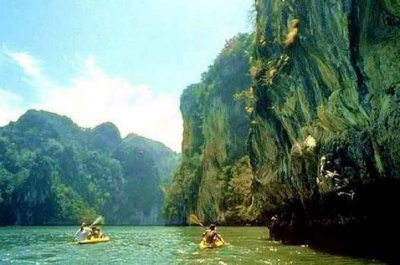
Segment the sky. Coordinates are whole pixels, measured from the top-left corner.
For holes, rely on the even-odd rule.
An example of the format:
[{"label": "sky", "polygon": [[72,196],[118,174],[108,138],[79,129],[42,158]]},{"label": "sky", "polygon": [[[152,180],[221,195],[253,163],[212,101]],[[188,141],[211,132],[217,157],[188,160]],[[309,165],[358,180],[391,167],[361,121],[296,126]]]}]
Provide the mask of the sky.
[{"label": "sky", "polygon": [[47,0],[0,0],[0,127],[16,120],[29,109],[45,110],[67,116],[81,127],[92,128],[104,122],[113,122],[119,129],[123,137],[132,132],[163,143],[180,153],[183,128],[179,105],[180,95],[187,86],[200,81],[201,73],[206,71],[223,47],[226,41],[238,33],[252,31],[250,15],[252,0]]}]

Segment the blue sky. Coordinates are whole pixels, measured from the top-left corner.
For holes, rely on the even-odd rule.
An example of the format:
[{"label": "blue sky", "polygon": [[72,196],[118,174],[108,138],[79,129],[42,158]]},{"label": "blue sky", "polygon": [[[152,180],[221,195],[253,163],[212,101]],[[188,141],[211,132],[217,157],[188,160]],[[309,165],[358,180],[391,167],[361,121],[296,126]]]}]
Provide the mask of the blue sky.
[{"label": "blue sky", "polygon": [[253,1],[249,0],[45,0],[0,0],[0,126],[6,125],[11,120],[15,120],[28,109],[33,108],[46,110],[69,116],[81,127],[92,127],[109,120],[117,125],[123,135],[133,132],[162,142],[179,152],[182,136],[182,122],[179,110],[179,96],[185,87],[200,80],[201,73],[205,71],[223,47],[226,40],[241,32],[248,32],[252,30],[249,15]]}]

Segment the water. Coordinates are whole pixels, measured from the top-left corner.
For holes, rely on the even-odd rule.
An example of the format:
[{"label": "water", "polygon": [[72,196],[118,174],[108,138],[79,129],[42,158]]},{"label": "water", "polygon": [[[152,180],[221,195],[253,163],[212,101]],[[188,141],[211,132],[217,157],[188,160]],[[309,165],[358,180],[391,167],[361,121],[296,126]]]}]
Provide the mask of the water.
[{"label": "water", "polygon": [[78,227],[0,227],[0,264],[151,264],[215,264],[219,265],[234,264],[325,264],[333,265],[344,264],[382,264],[377,261],[338,256],[316,251],[306,246],[287,246],[266,240],[267,228],[255,227],[218,227],[219,231],[230,244],[220,249],[213,249],[199,250],[198,245],[201,238],[202,229],[198,227],[133,227],[104,227],[104,232],[112,238],[110,242],[91,245],[78,245],[72,242],[72,236]]}]

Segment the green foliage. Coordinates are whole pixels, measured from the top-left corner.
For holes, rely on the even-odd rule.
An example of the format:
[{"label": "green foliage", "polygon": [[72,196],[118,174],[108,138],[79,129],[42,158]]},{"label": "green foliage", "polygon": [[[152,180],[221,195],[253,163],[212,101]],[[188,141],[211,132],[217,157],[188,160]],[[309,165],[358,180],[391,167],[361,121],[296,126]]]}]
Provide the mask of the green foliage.
[{"label": "green foliage", "polygon": [[[181,96],[181,109],[184,120],[183,151],[182,163],[167,194],[164,212],[171,223],[185,223],[189,213],[196,213],[202,220],[232,223],[257,222],[267,223],[276,239],[283,239],[283,235],[293,233],[304,239],[311,226],[327,220],[353,219],[358,214],[357,222],[364,223],[368,214],[374,220],[373,214],[360,211],[356,206],[372,193],[374,184],[400,178],[400,153],[398,132],[400,125],[400,88],[399,73],[400,39],[399,22],[400,6],[396,0],[371,1],[319,1],[312,5],[307,0],[289,1],[256,0],[255,5],[255,33],[250,36],[240,35],[227,42],[223,50],[204,74],[200,83],[188,87]],[[344,227],[344,222],[332,225]],[[365,186],[368,191],[362,195]]]},{"label": "green foliage", "polygon": [[[249,88],[251,80],[249,73],[249,56],[251,49],[252,36],[247,34],[239,34],[227,42],[224,48],[206,72],[202,74],[202,79],[201,83],[189,86],[183,93],[181,97],[181,110],[184,121],[184,128],[182,150],[182,161],[171,185],[167,190],[164,211],[167,222],[177,224],[185,224],[190,213],[195,213],[203,220],[225,222],[225,212],[236,207],[240,200],[234,200],[227,204],[227,195],[227,190],[230,185],[239,185],[240,182],[229,181],[233,174],[227,172],[226,167],[241,159],[246,152],[246,139],[249,127],[249,118],[245,111],[245,102],[235,99],[234,94],[242,94]],[[243,210],[238,218],[242,218],[247,211]]]},{"label": "green foliage", "polygon": [[182,162],[174,176],[173,182],[167,189],[164,207],[164,217],[167,223],[172,224],[185,224],[190,213],[194,212],[196,208],[196,204],[199,192],[199,187],[201,179],[201,172],[199,167],[201,164],[201,159],[199,155],[195,154],[189,158],[185,158]]},{"label": "green foliage", "polygon": [[[289,243],[319,237],[317,228],[327,231],[336,240],[342,236],[348,242],[355,238],[367,238],[362,236],[375,227],[384,227],[398,231],[395,225],[387,226],[381,216],[390,215],[388,211],[384,213],[377,208],[393,208],[398,198],[397,192],[400,166],[398,162],[400,155],[398,131],[400,122],[399,96],[400,92],[399,74],[400,39],[399,22],[400,6],[397,1],[386,0],[378,2],[370,0],[360,1],[320,1],[313,4],[306,0],[290,1],[256,0],[255,5],[256,12],[254,49],[250,71],[253,78],[250,92],[238,93],[236,97],[247,100],[251,121],[248,142],[249,157],[254,178],[251,189],[252,201],[246,212],[268,225],[273,238]],[[379,185],[395,187],[382,196]],[[348,234],[354,224],[360,230],[352,235]],[[370,195],[374,200],[383,197],[379,204],[369,200]],[[385,238],[385,234],[380,231],[376,238]],[[235,220],[238,211],[229,212]],[[236,197],[232,187],[229,198]],[[322,241],[330,242],[321,236]]]},{"label": "green foliage", "polygon": [[227,210],[225,214],[226,221],[231,224],[237,223],[241,220],[248,222],[254,221],[255,217],[251,215],[250,208],[253,197],[252,189],[253,183],[253,176],[251,168],[250,161],[248,156],[244,156],[237,161],[233,166],[226,168],[226,174],[229,180],[226,189],[224,196],[226,201]]},{"label": "green foliage", "polygon": [[160,178],[161,184],[162,186],[166,186],[170,184],[172,180],[173,174],[180,159],[180,155],[176,153],[167,147],[162,143],[147,139],[138,135],[134,134],[129,134],[124,140],[124,144],[132,148],[143,150],[147,150],[151,159],[158,162],[154,164]]},{"label": "green foliage", "polygon": [[108,223],[141,224],[149,224],[162,223],[161,212],[163,193],[160,187],[170,181],[179,157],[164,145],[139,136],[121,139],[118,129],[111,123],[102,124],[93,129],[80,129],[70,119],[47,112],[30,110],[16,122],[0,129],[0,225],[11,224],[31,225],[50,224],[71,224],[83,221],[89,221],[99,214],[105,215]]}]

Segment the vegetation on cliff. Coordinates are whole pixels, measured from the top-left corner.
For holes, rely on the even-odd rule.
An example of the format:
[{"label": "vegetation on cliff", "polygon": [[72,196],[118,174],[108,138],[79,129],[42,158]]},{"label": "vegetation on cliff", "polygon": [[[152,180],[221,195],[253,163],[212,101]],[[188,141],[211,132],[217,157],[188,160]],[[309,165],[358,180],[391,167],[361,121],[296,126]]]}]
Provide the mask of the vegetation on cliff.
[{"label": "vegetation on cliff", "polygon": [[169,223],[178,224],[184,224],[189,213],[196,212],[201,219],[223,222],[239,222],[247,218],[247,205],[249,205],[249,182],[252,178],[248,157],[246,153],[246,142],[249,126],[248,116],[244,110],[245,101],[236,99],[243,91],[247,90],[251,83],[251,78],[249,72],[249,60],[251,53],[252,36],[247,34],[240,34],[228,41],[223,49],[207,72],[202,75],[202,81],[198,84],[191,85],[183,93],[181,97],[181,110],[184,122],[184,131],[182,149],[182,162],[175,175],[173,183],[168,189],[165,205],[165,217]]},{"label": "vegetation on cliff", "polygon": [[325,1],[310,5],[309,1],[287,1],[277,2],[257,0],[255,5],[257,10],[255,48],[253,62],[253,87],[256,99],[249,139],[251,164],[258,181],[253,183],[253,189],[259,193],[260,217],[271,227],[271,236],[288,242],[309,241],[323,243],[331,238],[345,242],[341,247],[372,248],[363,242],[367,230],[382,229],[369,235],[375,240],[382,241],[391,233],[399,231],[392,218],[391,210],[398,199],[396,190],[399,186],[399,171],[397,163],[400,157],[399,140],[395,133],[399,128],[399,112],[397,96],[400,82],[398,58],[400,54],[400,35],[398,19],[399,6],[391,1]]},{"label": "vegetation on cliff", "polygon": [[47,112],[30,110],[17,121],[0,129],[0,225],[18,224],[23,225],[58,224],[72,224],[84,220],[91,220],[98,214],[104,215],[108,223],[117,224],[149,224],[162,223],[161,209],[163,202],[163,186],[169,182],[179,158],[174,152],[160,143],[132,134],[122,140],[117,128],[112,123],[104,123],[93,129],[81,129],[66,117]]},{"label": "vegetation on cliff", "polygon": [[[400,122],[399,96],[400,90],[400,5],[394,1],[353,0],[333,1],[281,1],[255,0],[255,33],[247,38],[245,43],[253,42],[250,65],[245,58],[242,65],[230,60],[228,65],[220,65],[221,58],[231,59],[224,50],[199,84],[189,87],[181,97],[181,108],[184,119],[183,161],[170,190],[166,206],[166,214],[171,222],[184,223],[189,212],[194,211],[205,219],[229,224],[247,222],[268,224],[272,238],[290,243],[309,242],[334,248],[351,249],[386,256],[394,253],[393,245],[385,243],[374,245],[368,244],[367,236],[377,242],[386,242],[390,234],[397,238],[400,230],[396,224],[393,212],[399,199],[400,177],[399,173],[400,145],[397,135]],[[235,96],[246,100],[239,102],[231,99]],[[247,84],[249,71],[252,79],[252,84]],[[232,100],[228,105],[224,99]],[[243,48],[248,52],[250,45]]]}]

